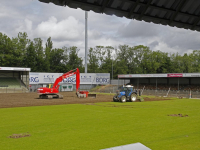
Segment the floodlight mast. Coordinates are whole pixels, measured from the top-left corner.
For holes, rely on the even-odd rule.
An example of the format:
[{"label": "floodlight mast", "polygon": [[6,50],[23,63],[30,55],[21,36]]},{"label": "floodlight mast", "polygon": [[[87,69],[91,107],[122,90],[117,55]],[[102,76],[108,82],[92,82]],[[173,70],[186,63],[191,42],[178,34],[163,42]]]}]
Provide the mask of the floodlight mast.
[{"label": "floodlight mast", "polygon": [[85,11],[85,73],[87,73],[87,56],[88,54],[87,55],[88,49],[88,38],[87,27],[88,13],[89,12]]}]

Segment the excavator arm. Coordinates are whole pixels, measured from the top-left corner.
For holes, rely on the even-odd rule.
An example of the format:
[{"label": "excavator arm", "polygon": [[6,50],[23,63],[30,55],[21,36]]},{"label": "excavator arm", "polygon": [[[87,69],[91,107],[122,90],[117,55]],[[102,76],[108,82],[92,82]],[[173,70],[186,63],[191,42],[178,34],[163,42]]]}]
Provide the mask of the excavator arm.
[{"label": "excavator arm", "polygon": [[80,86],[80,73],[78,68],[75,69],[70,71],[57,78],[55,82],[54,83],[52,88],[54,88],[58,90],[60,86],[59,83],[63,81],[62,80],[67,78],[76,74],[76,92],[77,92]]}]

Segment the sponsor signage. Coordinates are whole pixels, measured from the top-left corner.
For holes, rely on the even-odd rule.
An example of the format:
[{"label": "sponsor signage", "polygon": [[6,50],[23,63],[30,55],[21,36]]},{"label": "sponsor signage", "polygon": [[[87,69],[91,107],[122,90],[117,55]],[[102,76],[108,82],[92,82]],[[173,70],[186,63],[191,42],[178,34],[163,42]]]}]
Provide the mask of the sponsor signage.
[{"label": "sponsor signage", "polygon": [[31,73],[30,71],[29,76],[29,83],[32,84],[36,84],[45,83],[47,84],[54,83],[57,78],[63,74],[61,73]]},{"label": "sponsor signage", "polygon": [[167,74],[167,77],[183,77],[183,74]]},{"label": "sponsor signage", "polygon": [[[108,73],[80,73],[80,84],[110,84],[110,74]],[[63,73],[31,73],[30,71],[29,80],[30,84],[48,84],[52,83],[53,84],[58,77],[62,76]],[[62,79],[64,80],[60,83],[65,83],[76,84],[76,75],[74,75],[69,77],[65,79]]]},{"label": "sponsor signage", "polygon": [[186,73],[182,75],[184,76],[182,77],[200,77],[200,73]]}]

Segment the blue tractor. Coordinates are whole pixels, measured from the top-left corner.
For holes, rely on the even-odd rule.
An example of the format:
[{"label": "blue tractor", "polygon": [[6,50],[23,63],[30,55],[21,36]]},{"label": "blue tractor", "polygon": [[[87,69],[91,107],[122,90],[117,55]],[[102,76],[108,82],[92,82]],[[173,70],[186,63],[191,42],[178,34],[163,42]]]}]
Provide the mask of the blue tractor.
[{"label": "blue tractor", "polygon": [[120,101],[124,103],[124,102],[128,101],[135,102],[137,99],[137,90],[134,90],[133,86],[129,85],[126,85],[122,87],[120,91],[117,91],[117,94],[113,97],[113,101],[115,102],[119,102]]}]

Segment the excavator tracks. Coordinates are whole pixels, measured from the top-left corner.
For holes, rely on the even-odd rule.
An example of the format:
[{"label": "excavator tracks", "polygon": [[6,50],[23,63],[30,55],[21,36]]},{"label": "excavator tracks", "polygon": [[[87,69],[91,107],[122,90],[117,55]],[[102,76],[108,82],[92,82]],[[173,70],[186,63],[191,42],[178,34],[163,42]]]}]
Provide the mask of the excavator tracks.
[{"label": "excavator tracks", "polygon": [[56,94],[52,93],[53,94],[43,94],[39,95],[39,98],[42,99],[63,99],[63,95],[59,94]]}]

